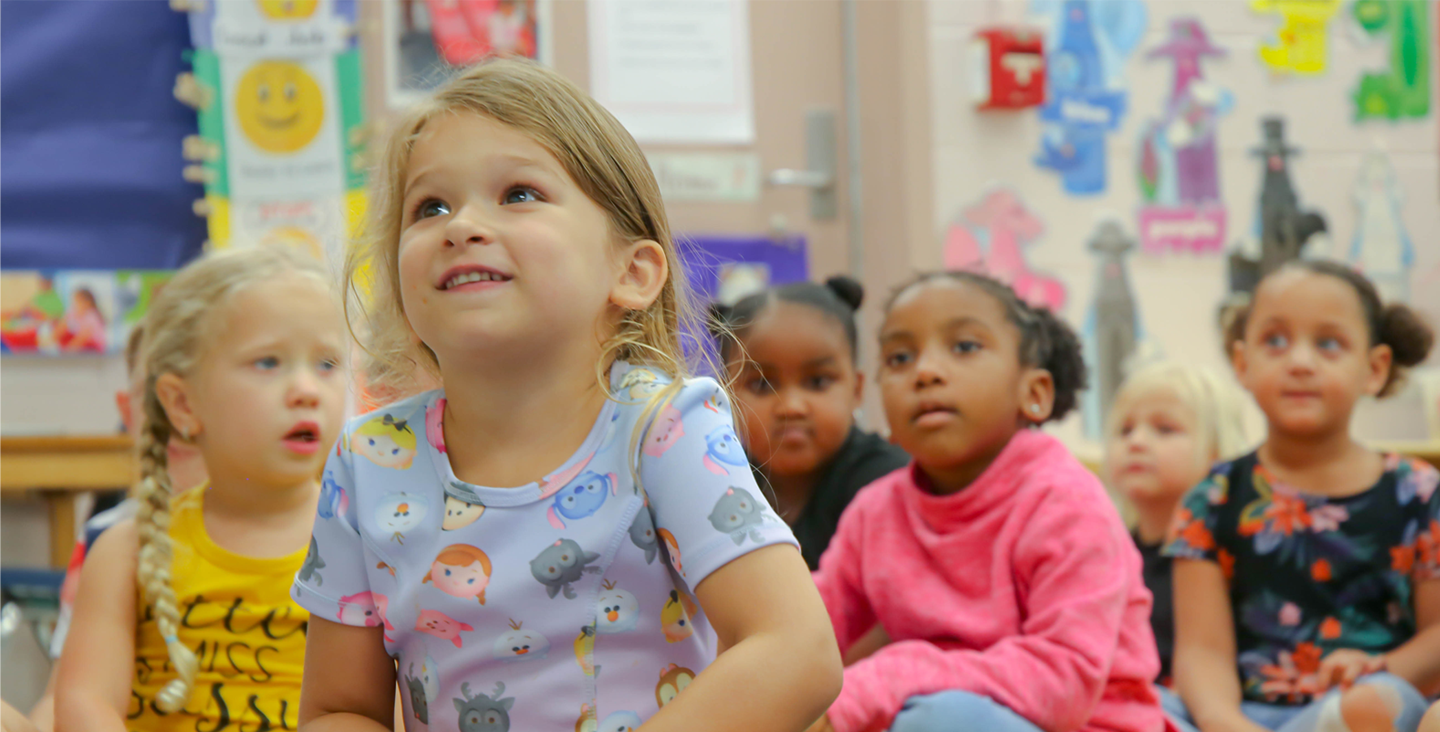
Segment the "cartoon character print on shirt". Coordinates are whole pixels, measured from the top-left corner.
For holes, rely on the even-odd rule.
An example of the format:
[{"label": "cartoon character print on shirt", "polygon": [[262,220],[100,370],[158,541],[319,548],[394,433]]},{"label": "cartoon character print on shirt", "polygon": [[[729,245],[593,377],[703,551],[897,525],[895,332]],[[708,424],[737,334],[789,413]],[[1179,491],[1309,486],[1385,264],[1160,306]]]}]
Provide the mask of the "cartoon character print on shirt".
[{"label": "cartoon character print on shirt", "polygon": [[695,676],[695,672],[687,668],[681,667],[675,664],[670,664],[661,671],[659,683],[656,688],[656,699],[659,706],[663,707],[669,703],[691,683]]},{"label": "cartoon character print on shirt", "polygon": [[337,620],[344,624],[354,626],[373,627],[382,626],[387,633],[384,638],[388,641],[395,642],[388,635],[388,631],[395,630],[386,617],[388,602],[387,596],[367,591],[340,598]]},{"label": "cartoon character print on shirt", "polygon": [[563,530],[567,528],[564,520],[577,520],[590,517],[600,510],[609,495],[616,495],[618,479],[614,472],[603,475],[588,470],[579,476],[578,482],[564,488],[556,494],[552,505],[547,511],[547,517],[552,527]]},{"label": "cartoon character print on shirt", "polygon": [[742,544],[747,536],[757,543],[763,543],[763,538],[759,530],[765,519],[763,508],[744,488],[730,487],[719,499],[709,516],[710,522],[716,530],[729,535],[736,545]]},{"label": "cartoon character print on shirt", "polygon": [[475,547],[463,544],[453,544],[440,551],[421,583],[433,583],[436,589],[454,597],[463,599],[476,598],[481,605],[485,605],[485,592],[492,574],[491,560],[485,552]]},{"label": "cartoon character print on shirt", "polygon": [[445,444],[443,428],[443,414],[447,403],[445,398],[441,397],[433,404],[426,408],[425,425],[427,441],[436,451],[443,454],[447,452]]},{"label": "cartoon character print on shirt", "polygon": [[628,396],[631,400],[637,401],[645,399],[664,388],[657,374],[650,370],[636,367],[625,374],[620,383],[620,391],[628,391]]},{"label": "cartoon character print on shirt", "polygon": [[597,713],[594,706],[589,703],[582,704],[580,716],[577,719],[575,728],[576,732],[597,732],[598,724]]},{"label": "cartoon character print on shirt", "polygon": [[439,689],[438,667],[433,658],[427,655],[420,669],[420,673],[416,675],[415,664],[411,662],[405,678],[406,685],[410,695],[412,708],[418,721],[424,724],[429,724],[428,713],[428,707],[438,699]]},{"label": "cartoon character print on shirt", "polygon": [[411,466],[417,447],[416,437],[407,420],[397,419],[392,415],[384,414],[364,422],[353,433],[350,442],[352,452],[363,456],[379,467],[406,470]]},{"label": "cartoon character print on shirt", "polygon": [[323,578],[318,571],[326,566],[320,555],[316,539],[312,534],[307,554],[297,575],[297,579],[302,582],[311,582],[318,587],[323,586]]},{"label": "cartoon character print on shirt", "polygon": [[669,593],[669,597],[662,610],[661,617],[662,629],[667,643],[675,643],[685,640],[693,635],[693,624],[691,619],[697,611],[696,606],[687,593],[672,589]]},{"label": "cartoon character print on shirt", "polygon": [[551,646],[548,639],[538,631],[523,629],[523,623],[510,619],[509,630],[501,634],[496,640],[493,650],[495,659],[510,661],[545,659]]},{"label": "cartoon character print on shirt", "polygon": [[662,409],[646,435],[643,450],[644,454],[654,457],[661,457],[684,436],[684,431],[681,412],[673,406],[667,405]]},{"label": "cartoon character print on shirt", "polygon": [[680,550],[676,539],[673,534],[668,529],[660,528],[656,532],[659,538],[663,543],[663,547],[667,558],[674,571],[683,578],[685,575],[681,558]]},{"label": "cartoon character print on shirt", "polygon": [[348,497],[344,488],[333,479],[333,472],[326,470],[322,479],[321,492],[317,510],[318,515],[324,519],[333,519],[338,515],[342,516],[348,511]]},{"label": "cartoon character print on shirt", "polygon": [[596,631],[594,626],[584,626],[574,641],[574,649],[577,662],[586,676],[594,676],[599,669],[593,663],[593,654]]},{"label": "cartoon character print on shirt", "polygon": [[615,582],[607,579],[602,585],[602,590],[597,599],[597,612],[596,631],[601,634],[612,634],[633,631],[638,623],[640,614],[638,599],[631,593],[622,589],[617,589]]},{"label": "cartoon character print on shirt", "polygon": [[475,630],[470,625],[457,621],[434,609],[422,611],[417,618],[415,630],[453,643],[456,648],[463,648],[462,639],[459,634],[463,632],[469,632]]},{"label": "cartoon character print on shirt", "polygon": [[619,711],[608,715],[598,728],[598,732],[632,732],[640,726],[641,720],[636,713],[629,711]]},{"label": "cartoon character print on shirt", "polygon": [[748,465],[748,460],[738,438],[730,425],[721,425],[710,432],[706,438],[707,452],[702,461],[707,470],[717,475],[728,476],[731,469]]},{"label": "cartoon character print on shirt", "polygon": [[482,516],[487,508],[480,502],[470,503],[447,492],[445,500],[445,514],[442,524],[442,531],[454,531],[468,526],[476,521]]},{"label": "cartoon character print on shirt", "polygon": [[502,698],[505,688],[504,682],[497,682],[495,690],[491,695],[479,694],[471,694],[468,682],[462,682],[460,690],[463,698],[453,698],[459,717],[459,732],[508,732],[510,728],[509,710],[514,706],[514,698]]},{"label": "cartoon character print on shirt", "polygon": [[659,552],[658,537],[649,508],[648,497],[642,508],[637,514],[629,530],[629,535],[633,544],[644,552],[646,564],[652,564]]},{"label": "cartoon character print on shirt", "polygon": [[376,522],[382,531],[390,533],[390,539],[404,545],[404,533],[417,527],[424,521],[428,511],[428,501],[422,496],[403,492],[389,495],[377,505],[375,516]]},{"label": "cartoon character print on shirt", "polygon": [[530,562],[532,573],[536,580],[546,586],[549,598],[555,598],[562,590],[566,599],[575,599],[577,595],[571,585],[582,578],[583,574],[601,572],[601,568],[589,566],[600,559],[600,554],[593,552],[584,551],[576,541],[569,539],[559,539],[545,549]]}]

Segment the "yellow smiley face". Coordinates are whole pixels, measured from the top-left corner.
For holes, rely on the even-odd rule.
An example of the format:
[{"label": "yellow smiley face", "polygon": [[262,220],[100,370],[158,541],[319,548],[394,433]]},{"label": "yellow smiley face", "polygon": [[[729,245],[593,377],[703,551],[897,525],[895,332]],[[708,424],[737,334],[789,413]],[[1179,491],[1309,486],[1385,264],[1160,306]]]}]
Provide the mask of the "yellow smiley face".
[{"label": "yellow smiley face", "polygon": [[273,20],[294,20],[307,18],[313,15],[318,5],[318,0],[257,0],[257,4],[264,15]]},{"label": "yellow smiley face", "polygon": [[317,136],[324,118],[324,104],[319,85],[301,66],[290,62],[269,60],[256,63],[240,79],[235,94],[235,111],[243,133],[257,147],[271,153],[292,153],[308,145]]}]

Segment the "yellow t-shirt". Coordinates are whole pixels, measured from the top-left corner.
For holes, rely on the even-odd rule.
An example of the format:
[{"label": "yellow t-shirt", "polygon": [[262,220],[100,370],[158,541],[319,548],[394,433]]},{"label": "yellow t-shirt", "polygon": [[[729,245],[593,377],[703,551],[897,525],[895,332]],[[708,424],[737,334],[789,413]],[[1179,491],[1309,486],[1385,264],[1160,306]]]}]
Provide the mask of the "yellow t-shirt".
[{"label": "yellow t-shirt", "polygon": [[182,711],[163,715],[153,704],[156,693],[174,678],[163,639],[153,618],[153,610],[139,593],[136,606],[142,608],[135,643],[136,667],[127,725],[134,732],[218,732],[259,729],[296,729],[305,644],[309,613],[290,599],[290,588],[306,554],[305,549],[281,558],[259,559],[235,554],[215,544],[205,531],[202,509],[208,486],[200,486],[175,499],[170,534],[174,541],[172,581],[181,618],[178,637],[196,653],[199,669],[189,702]]}]

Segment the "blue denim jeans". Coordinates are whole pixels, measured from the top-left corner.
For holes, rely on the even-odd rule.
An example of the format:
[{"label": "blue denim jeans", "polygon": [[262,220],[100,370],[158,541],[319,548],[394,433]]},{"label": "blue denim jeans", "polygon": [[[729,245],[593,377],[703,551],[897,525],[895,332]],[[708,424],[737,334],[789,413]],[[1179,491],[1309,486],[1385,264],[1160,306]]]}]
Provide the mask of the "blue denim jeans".
[{"label": "blue denim jeans", "polygon": [[[1257,725],[1276,732],[1312,732],[1320,720],[1323,704],[1330,698],[1340,695],[1340,690],[1333,690],[1324,696],[1306,705],[1281,705],[1247,701],[1241,703],[1241,713]],[[1356,684],[1375,684],[1389,687],[1397,692],[1403,706],[1394,725],[1396,732],[1414,732],[1428,707],[1428,702],[1410,683],[1389,673],[1380,673],[1360,678]],[[1159,688],[1161,703],[1166,712],[1183,732],[1198,732],[1194,722],[1181,698],[1169,689]]]},{"label": "blue denim jeans", "polygon": [[946,691],[928,695],[909,697],[889,728],[889,732],[966,732],[972,730],[976,732],[1042,732],[1039,728],[1007,707],[985,696],[962,691]]}]

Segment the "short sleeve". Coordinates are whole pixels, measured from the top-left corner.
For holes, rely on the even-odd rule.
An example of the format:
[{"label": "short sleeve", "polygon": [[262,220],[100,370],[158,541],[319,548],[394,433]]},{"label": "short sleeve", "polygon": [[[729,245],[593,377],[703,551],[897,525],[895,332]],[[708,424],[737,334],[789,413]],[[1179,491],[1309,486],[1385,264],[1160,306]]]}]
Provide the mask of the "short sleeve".
[{"label": "short sleeve", "polygon": [[1228,499],[1230,474],[1229,464],[1216,467],[1207,477],[1188,492],[1178,507],[1170,528],[1162,554],[1170,558],[1219,561],[1219,551],[1215,537],[1215,531],[1220,511]]},{"label": "short sleeve", "polygon": [[342,447],[348,440],[348,430],[333,449],[327,461],[322,478],[321,493],[309,549],[292,588],[292,598],[313,615],[335,622],[364,626],[366,614],[341,612],[344,606],[353,604],[364,605],[370,597],[365,553],[358,527],[352,452]]},{"label": "short sleeve", "polygon": [[799,546],[788,526],[773,512],[757,485],[735,430],[729,399],[713,379],[701,378],[687,381],[676,397],[653,417],[640,447],[639,476],[653,514],[659,535],[674,568],[692,590],[712,572],[731,561],[761,547],[782,543]]}]

